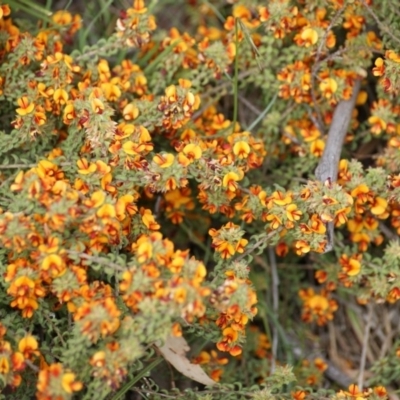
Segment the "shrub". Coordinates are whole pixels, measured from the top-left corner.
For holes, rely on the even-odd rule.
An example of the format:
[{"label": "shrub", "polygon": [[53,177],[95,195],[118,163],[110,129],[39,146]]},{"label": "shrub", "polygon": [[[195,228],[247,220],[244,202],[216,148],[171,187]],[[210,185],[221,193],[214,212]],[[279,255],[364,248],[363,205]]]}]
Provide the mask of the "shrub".
[{"label": "shrub", "polygon": [[[191,1],[172,4],[136,0],[113,20],[109,2],[101,1],[100,11],[89,1],[85,12],[93,18],[85,27],[78,13],[66,10],[53,11],[34,2],[14,1],[0,7],[0,92],[2,129],[0,133],[0,266],[2,271],[0,305],[0,383],[6,399],[101,399],[142,398],[233,399],[384,399],[399,386],[397,302],[400,297],[400,157],[399,82],[400,56],[395,51],[400,35],[395,1],[286,0],[225,2]],[[175,381],[164,359],[182,373],[180,383]],[[183,336],[191,343],[192,353],[186,356]]]}]

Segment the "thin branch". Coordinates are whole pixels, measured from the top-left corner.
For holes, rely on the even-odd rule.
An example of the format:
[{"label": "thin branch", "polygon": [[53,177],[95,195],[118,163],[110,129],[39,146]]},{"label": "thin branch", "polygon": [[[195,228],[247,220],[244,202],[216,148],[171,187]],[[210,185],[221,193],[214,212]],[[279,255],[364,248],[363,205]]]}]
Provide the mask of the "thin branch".
[{"label": "thin branch", "polygon": [[[25,169],[34,168],[38,166],[38,163],[34,163],[30,164],[12,164],[0,165],[0,169]],[[69,166],[73,164],[70,162],[63,162],[65,163],[56,164],[59,166]]]},{"label": "thin branch", "polygon": [[[271,281],[272,301],[272,305],[274,314],[278,319],[279,307],[279,278],[277,269],[277,265],[275,251],[273,247],[269,246],[268,249],[268,254],[269,262],[271,269]],[[279,338],[277,325],[273,323],[272,330],[272,351],[271,370],[271,374],[273,374],[275,370],[276,364],[278,345]]]},{"label": "thin branch", "polygon": [[[335,366],[331,361],[325,358],[323,354],[317,353],[316,355],[315,353],[313,358],[317,357],[322,359],[329,367],[323,372],[326,377],[342,387],[347,387],[351,384],[353,380],[340,369]],[[287,334],[283,332],[284,339],[293,346],[292,351],[296,359],[300,360],[306,358],[311,359],[312,350],[308,348],[304,349],[301,346],[297,337],[294,332]]]},{"label": "thin branch", "polygon": [[225,22],[225,17],[221,13],[218,8],[207,0],[202,0],[202,2],[208,6],[214,13],[223,25]]},{"label": "thin branch", "polygon": [[268,243],[269,240],[274,236],[280,232],[280,230],[278,229],[272,231],[263,238],[256,242],[252,247],[248,249],[237,258],[236,259],[235,261],[239,261],[241,260],[248,255],[252,253],[264,244]]},{"label": "thin branch", "polygon": [[9,183],[14,179],[15,179],[15,176],[17,175],[10,175],[8,178],[3,181],[0,185],[0,189],[5,186],[5,185]]},{"label": "thin branch", "polygon": [[52,326],[53,329],[56,333],[60,340],[63,346],[66,346],[66,343],[62,336],[60,331],[56,325],[53,322],[49,316],[45,313],[43,313],[44,317],[48,323],[48,324]]},{"label": "thin branch", "polygon": [[379,223],[379,229],[388,240],[399,240],[399,236],[395,233],[389,228],[381,221]]},{"label": "thin branch", "polygon": [[32,363],[29,359],[25,359],[24,362],[27,365],[34,371],[37,373],[40,371],[38,367]]},{"label": "thin branch", "polygon": [[238,36],[239,32],[239,18],[235,18],[235,48],[234,71],[234,80],[233,93],[234,97],[233,104],[233,119],[232,124],[233,134],[235,131],[236,125],[238,118],[238,97],[239,93],[238,84],[239,62],[239,40]]},{"label": "thin branch", "polygon": [[361,0],[362,3],[367,10],[370,15],[371,15],[378,25],[382,31],[392,38],[393,40],[399,44],[400,44],[400,38],[396,37],[390,30],[386,24],[380,21],[379,17],[375,14],[371,7],[364,1],[366,0]]},{"label": "thin branch", "polygon": [[120,272],[122,272],[126,271],[126,269],[117,264],[112,262],[106,258],[105,258],[94,256],[89,255],[85,253],[81,253],[74,251],[70,250],[66,252],[73,256],[77,256],[81,258],[82,259],[84,259],[96,262],[99,264],[110,267],[112,267],[116,270]]},{"label": "thin branch", "polygon": [[246,130],[251,131],[253,130],[258,123],[262,121],[262,120],[268,113],[274,104],[278,97],[278,91],[273,97],[266,107],[258,117],[252,122],[250,126],[247,127]]},{"label": "thin branch", "polygon": [[209,250],[209,249],[202,241],[198,239],[190,228],[183,223],[180,226],[185,232],[188,236],[188,239],[193,243],[200,247],[203,251],[208,252]]},{"label": "thin branch", "polygon": [[371,305],[369,303],[368,308],[368,310],[367,323],[365,327],[364,338],[363,337],[362,350],[360,360],[360,368],[358,380],[358,385],[361,391],[362,391],[364,382],[364,373],[366,361],[368,344],[373,317],[373,309]]},{"label": "thin branch", "polygon": [[343,5],[336,13],[332,19],[324,34],[324,35],[317,49],[316,58],[316,63],[318,63],[319,62],[322,51],[322,49],[326,42],[329,32],[330,32],[340,16],[345,10],[347,4],[347,0]]},{"label": "thin branch", "polygon": [[116,47],[122,46],[121,45],[121,41],[113,40],[109,42],[108,42],[101,47],[101,48],[94,46],[93,45],[94,48],[83,53],[75,57],[74,61],[77,62],[82,61],[93,58],[97,56],[102,56],[100,55],[105,54],[109,51]]},{"label": "thin branch", "polygon": [[[221,387],[217,390],[201,390],[201,395],[206,395],[208,394],[213,395],[211,394],[221,395],[225,394],[227,396],[239,396],[251,398],[254,398],[254,391],[246,391],[244,390],[240,391],[232,389],[224,388]],[[132,388],[132,390],[139,393],[148,394],[152,394],[168,399],[187,398],[187,394],[183,392],[184,393],[175,393],[172,395],[170,395],[150,390],[138,388]]]},{"label": "thin branch", "polygon": [[241,95],[239,95],[239,101],[241,102],[250,110],[255,114],[257,115],[261,114],[262,111],[260,110],[255,106],[248,100],[243,96]]},{"label": "thin branch", "polygon": [[279,122],[283,121],[289,115],[298,107],[298,103],[293,102],[287,106],[284,112],[280,115]]},{"label": "thin branch", "polygon": [[395,6],[390,2],[389,1],[389,5],[392,12],[396,14],[396,15],[400,17],[400,13],[399,10],[397,10]]},{"label": "thin branch", "polygon": [[7,165],[0,165],[0,169],[18,169],[20,168],[25,169],[32,168],[37,166],[37,164],[9,164]]}]

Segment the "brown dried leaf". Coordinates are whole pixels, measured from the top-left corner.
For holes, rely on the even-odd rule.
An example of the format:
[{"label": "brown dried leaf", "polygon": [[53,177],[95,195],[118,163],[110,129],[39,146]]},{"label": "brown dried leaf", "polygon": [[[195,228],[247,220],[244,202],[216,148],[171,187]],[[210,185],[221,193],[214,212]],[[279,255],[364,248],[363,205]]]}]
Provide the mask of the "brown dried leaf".
[{"label": "brown dried leaf", "polygon": [[169,336],[162,347],[157,347],[167,361],[175,367],[180,372],[185,376],[195,381],[208,386],[214,385],[217,383],[211,379],[198,364],[192,364],[186,356],[186,354],[190,349],[185,339],[182,337]]}]

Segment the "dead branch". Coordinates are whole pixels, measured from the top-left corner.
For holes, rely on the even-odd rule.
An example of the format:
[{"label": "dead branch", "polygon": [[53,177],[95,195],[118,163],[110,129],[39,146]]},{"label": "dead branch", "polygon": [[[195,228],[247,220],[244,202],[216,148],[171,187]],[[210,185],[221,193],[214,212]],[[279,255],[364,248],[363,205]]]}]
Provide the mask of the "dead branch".
[{"label": "dead branch", "polygon": [[[352,96],[349,100],[344,100],[340,101],[335,110],[330,128],[328,134],[327,142],[323,154],[317,167],[315,173],[317,179],[322,182],[329,180],[333,182],[337,180],[338,166],[345,136],[347,132],[356,100],[360,87],[361,82],[359,78],[354,84]],[[325,249],[325,253],[333,249],[334,231],[334,226],[332,221],[327,224],[327,244]]]}]

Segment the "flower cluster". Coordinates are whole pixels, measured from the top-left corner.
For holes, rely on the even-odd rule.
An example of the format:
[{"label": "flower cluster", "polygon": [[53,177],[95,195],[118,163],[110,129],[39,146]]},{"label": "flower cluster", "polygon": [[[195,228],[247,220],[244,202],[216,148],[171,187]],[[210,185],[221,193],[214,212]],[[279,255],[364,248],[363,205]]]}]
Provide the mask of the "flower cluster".
[{"label": "flower cluster", "polygon": [[215,324],[220,331],[217,346],[218,350],[229,353],[234,356],[238,355],[242,353],[242,347],[246,334],[246,325],[257,313],[256,302],[257,304],[257,296],[252,284],[248,277],[249,271],[245,262],[235,261],[229,265],[229,269],[220,271],[216,278],[217,285],[211,294],[209,300],[212,306],[202,322],[203,325]]},{"label": "flower cluster", "polygon": [[299,371],[298,375],[301,382],[307,387],[313,387],[321,385],[323,374],[328,367],[327,363],[323,359],[319,358],[315,358],[314,360],[303,360],[299,367]]},{"label": "flower cluster", "polygon": [[315,293],[314,289],[308,288],[310,289],[302,290],[300,291],[299,295],[303,303],[303,308],[302,319],[306,322],[316,321],[317,325],[325,325],[328,321],[333,319],[333,315],[339,306],[335,300],[329,298],[329,292],[323,291],[319,293]]},{"label": "flower cluster", "polygon": [[35,337],[28,335],[19,339],[19,341],[14,340],[17,338],[8,338],[7,328],[2,324],[0,324],[0,369],[3,381],[2,382],[3,387],[9,386],[15,388],[21,384],[22,380],[21,374],[26,370],[28,362],[39,360],[41,356],[38,350],[38,342]]}]

